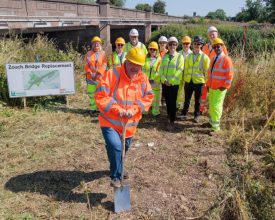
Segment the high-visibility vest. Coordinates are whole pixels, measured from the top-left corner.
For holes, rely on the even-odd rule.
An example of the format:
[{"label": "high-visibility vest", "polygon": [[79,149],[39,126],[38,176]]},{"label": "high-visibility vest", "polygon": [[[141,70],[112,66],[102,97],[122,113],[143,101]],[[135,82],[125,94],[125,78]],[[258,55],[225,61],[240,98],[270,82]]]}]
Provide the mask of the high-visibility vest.
[{"label": "high-visibility vest", "polygon": [[233,76],[233,64],[231,58],[224,54],[221,54],[217,59],[214,65],[213,64],[215,60],[216,56],[211,59],[210,67],[208,71],[208,77],[207,86],[212,89],[218,89],[222,87],[228,89],[231,87]]},{"label": "high-visibility vest", "polygon": [[198,53],[195,61],[194,58],[195,54],[194,53],[190,54],[186,57],[184,73],[184,81],[188,83],[192,80],[193,83],[196,84],[201,84],[205,83],[207,71],[208,70],[210,61],[208,57],[202,52]]},{"label": "high-visibility vest", "polygon": [[176,52],[171,60],[168,53],[164,55],[164,56],[162,59],[159,72],[162,84],[163,82],[164,84],[166,80],[167,81],[172,85],[179,85],[182,78],[182,73],[184,69],[184,59],[182,55],[180,53]]},{"label": "high-visibility vest", "polygon": [[93,80],[92,77],[94,77],[96,74],[97,73],[102,75],[102,77],[105,73],[107,69],[107,59],[104,51],[97,52],[97,53],[92,51],[88,51],[85,57],[84,71],[85,71],[87,83],[92,84],[97,84],[98,82],[97,80]]},{"label": "high-visibility vest", "polygon": [[160,79],[158,71],[159,71],[161,59],[160,57],[157,57],[153,65],[151,67],[151,59],[150,57],[146,57],[145,64],[142,68],[142,72],[147,76],[150,81],[153,80],[156,82],[160,82]]},{"label": "high-visibility vest", "polygon": [[[141,48],[143,51],[146,56],[148,52],[145,45],[143,43],[139,42],[138,43],[136,47],[139,48]],[[128,53],[130,49],[134,47],[129,41],[124,47],[124,52]]]},{"label": "high-visibility vest", "polygon": [[109,57],[108,62],[108,66],[109,68],[120,67],[124,62],[126,58],[125,59],[126,55],[126,52],[122,52],[121,56],[120,58],[115,50]]},{"label": "high-visibility vest", "polygon": [[[202,51],[211,59],[214,57],[216,57],[216,54],[210,43],[205,44],[202,48]],[[223,45],[223,50],[224,54],[228,55],[228,52],[226,47],[224,46]]]},{"label": "high-visibility vest", "polygon": [[123,64],[122,66],[108,70],[104,77],[100,81],[98,85],[96,90],[95,97],[96,103],[100,111],[99,122],[101,127],[110,127],[114,129],[121,134],[122,132],[122,123],[121,119],[119,115],[120,111],[125,110],[129,110],[133,112],[133,117],[128,119],[126,130],[126,137],[132,137],[136,131],[138,123],[142,116],[142,111],[148,111],[150,107],[154,97],[152,89],[148,79],[145,74],[140,71],[132,80],[127,77],[125,70],[125,65]]}]

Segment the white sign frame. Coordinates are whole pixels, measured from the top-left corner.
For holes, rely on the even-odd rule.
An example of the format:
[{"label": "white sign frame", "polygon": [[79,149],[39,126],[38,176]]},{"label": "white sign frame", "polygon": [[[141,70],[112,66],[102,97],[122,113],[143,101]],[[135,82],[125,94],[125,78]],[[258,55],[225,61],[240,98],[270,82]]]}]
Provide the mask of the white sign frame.
[{"label": "white sign frame", "polygon": [[32,97],[39,96],[47,96],[66,95],[70,95],[75,94],[75,83],[74,66],[73,62],[37,62],[33,63],[22,63],[6,64],[7,82],[8,80],[9,96],[11,98]]}]

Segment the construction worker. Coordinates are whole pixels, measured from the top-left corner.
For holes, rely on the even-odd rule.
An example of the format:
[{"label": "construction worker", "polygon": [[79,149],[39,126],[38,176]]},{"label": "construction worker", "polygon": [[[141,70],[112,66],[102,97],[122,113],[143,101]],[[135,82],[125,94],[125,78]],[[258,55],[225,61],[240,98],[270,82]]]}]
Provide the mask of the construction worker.
[{"label": "construction worker", "polygon": [[212,43],[212,47],[217,55],[211,59],[210,67],[208,71],[208,76],[207,87],[209,90],[209,96],[208,98],[209,102],[209,106],[210,124],[212,128],[210,135],[214,135],[218,131],[220,130],[220,120],[222,115],[224,99],[227,91],[231,86],[232,81],[233,77],[233,66],[231,58],[226,55],[223,51],[224,43],[222,39],[216,38]]},{"label": "construction worker", "polygon": [[102,52],[102,41],[98,36],[94,36],[91,41],[92,45],[92,50],[88,51],[85,57],[85,62],[84,69],[86,76],[87,85],[87,89],[88,95],[90,99],[90,103],[91,115],[97,114],[98,113],[97,108],[94,97],[94,93],[95,93],[98,82],[102,77],[105,73],[107,69],[107,59],[103,50]]},{"label": "construction worker", "polygon": [[161,59],[159,52],[158,44],[154,41],[150,43],[148,47],[149,51],[146,58],[145,63],[145,64],[142,69],[142,71],[149,79],[149,81],[152,87],[154,95],[154,99],[152,105],[152,116],[156,116],[160,115],[160,87],[161,87],[159,74],[158,72],[160,67]]},{"label": "construction worker", "polygon": [[130,42],[127,43],[124,48],[124,51],[127,52],[132,48],[139,47],[137,48],[141,48],[145,55],[146,55],[148,51],[147,51],[146,47],[143,43],[139,42],[138,38],[139,36],[139,31],[138,33],[137,29],[131,29],[129,33]]},{"label": "construction worker", "polygon": [[[209,42],[203,46],[202,51],[211,59],[216,56],[216,55],[212,47],[212,43],[219,35],[217,28],[214,26],[210,26],[207,31],[207,35]],[[200,101],[200,110],[201,114],[205,112],[207,108],[207,98],[208,90],[206,87],[206,85],[204,85],[202,89],[202,93]],[[224,45],[223,50],[224,54],[228,55],[228,52],[226,47]]]},{"label": "construction worker", "polygon": [[182,73],[184,68],[184,59],[182,55],[176,51],[178,46],[178,41],[176,37],[170,37],[168,41],[168,53],[166,53],[162,59],[159,72],[166,103],[167,113],[169,118],[169,122],[167,126],[167,130],[172,132],[175,128],[174,122],[176,118],[176,111],[177,105],[176,103],[178,90],[180,82],[182,77]]},{"label": "construction worker", "polygon": [[184,81],[185,85],[184,88],[185,96],[184,107],[181,114],[184,117],[186,117],[189,108],[190,102],[193,92],[195,93],[194,119],[194,123],[198,123],[200,112],[200,104],[201,90],[203,85],[204,85],[206,78],[206,74],[209,67],[210,60],[209,59],[201,50],[202,47],[204,42],[202,37],[200,36],[195,36],[193,39],[193,53],[190,54],[186,57],[184,73]]},{"label": "construction worker", "polygon": [[[168,40],[167,39],[165,36],[161,36],[158,40],[160,50],[159,48],[159,52],[162,59],[164,55],[168,52],[167,47]],[[161,105],[164,106],[165,106],[165,99],[164,92],[161,86]]]},{"label": "construction worker", "polygon": [[[98,84],[95,96],[96,102],[100,110],[99,121],[103,136],[105,140],[107,153],[110,164],[110,168],[111,186],[116,187],[121,187],[121,181],[122,163],[121,156],[122,143],[121,139],[123,127],[126,123],[126,147],[125,151],[127,152],[131,144],[132,138],[136,131],[138,123],[142,116],[142,111],[148,111],[153,99],[153,92],[147,76],[141,72],[142,67],[145,63],[145,55],[141,48],[131,48],[126,56],[126,60],[122,66],[111,69],[109,69],[103,78]],[[127,177],[125,174],[123,178]]]},{"label": "construction worker", "polygon": [[165,36],[161,36],[158,40],[159,47],[159,51],[161,58],[165,55],[168,51],[166,47],[167,46],[167,42],[168,42],[166,37]]},{"label": "construction worker", "polygon": [[[185,61],[187,56],[187,55],[192,53],[192,50],[190,49],[191,43],[191,38],[188,36],[184,36],[182,39],[182,50],[178,53],[180,53],[183,55]],[[183,99],[183,95],[184,81],[183,76],[179,86],[177,101],[177,108],[180,109],[182,108]]]},{"label": "construction worker", "polygon": [[121,66],[124,62],[125,61],[126,53],[123,49],[124,49],[125,41],[122,37],[118,37],[115,42],[116,48],[114,52],[109,56],[108,63],[108,67],[109,69],[112,68]]}]

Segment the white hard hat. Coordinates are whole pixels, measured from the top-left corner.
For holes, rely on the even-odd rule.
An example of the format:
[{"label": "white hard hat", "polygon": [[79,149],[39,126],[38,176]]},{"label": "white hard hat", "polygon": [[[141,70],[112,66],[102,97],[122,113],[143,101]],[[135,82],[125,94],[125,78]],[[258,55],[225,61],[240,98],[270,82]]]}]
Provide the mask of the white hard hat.
[{"label": "white hard hat", "polygon": [[139,36],[139,34],[137,30],[138,29],[131,29],[129,33],[129,36]]},{"label": "white hard hat", "polygon": [[165,36],[161,36],[158,40],[158,42],[166,42],[167,43],[168,42],[166,37]]},{"label": "white hard hat", "polygon": [[176,42],[178,45],[178,41],[176,37],[173,36],[168,39],[168,43],[172,42]]},{"label": "white hard hat", "polygon": [[217,28],[214,26],[210,26],[207,31],[207,33],[214,32],[218,32]]}]

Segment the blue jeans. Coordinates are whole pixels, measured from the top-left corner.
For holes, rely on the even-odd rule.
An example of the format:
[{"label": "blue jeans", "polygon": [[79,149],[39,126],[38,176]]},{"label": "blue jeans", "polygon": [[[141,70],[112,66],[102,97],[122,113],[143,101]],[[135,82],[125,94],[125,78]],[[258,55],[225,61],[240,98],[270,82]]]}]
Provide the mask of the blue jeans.
[{"label": "blue jeans", "polygon": [[[110,175],[111,179],[121,179],[122,165],[122,139],[120,134],[112,128],[106,127],[101,127],[102,133],[105,140],[106,145],[105,145],[107,152],[108,157],[110,164]],[[132,141],[132,137],[130,137],[125,139],[125,152],[127,152],[130,147],[130,145]]]}]

